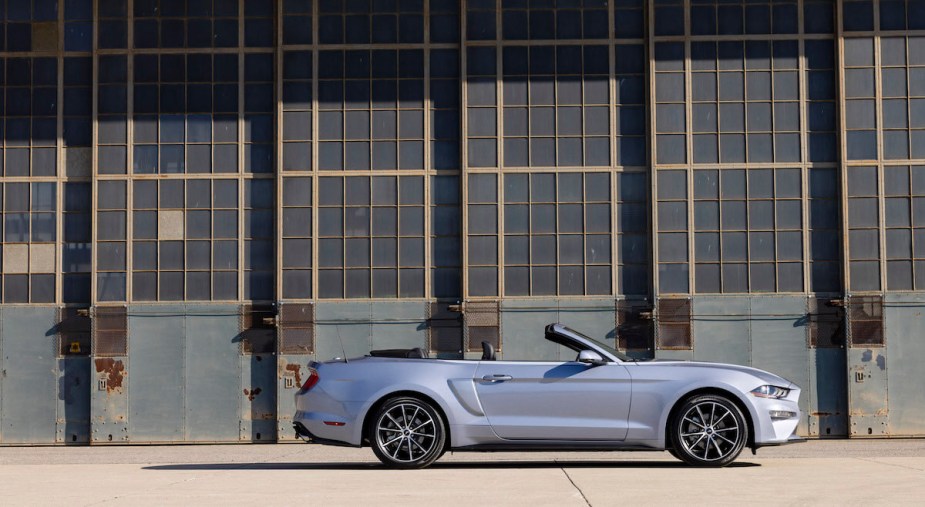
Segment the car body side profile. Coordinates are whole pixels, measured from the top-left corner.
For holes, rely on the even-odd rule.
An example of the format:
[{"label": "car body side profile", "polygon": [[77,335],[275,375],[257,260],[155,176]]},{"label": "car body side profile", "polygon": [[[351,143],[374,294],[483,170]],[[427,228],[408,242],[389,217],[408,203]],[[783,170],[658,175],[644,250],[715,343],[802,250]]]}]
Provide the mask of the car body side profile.
[{"label": "car body side profile", "polygon": [[310,363],[310,375],[296,396],[295,431],[306,442],[360,447],[369,445],[384,464],[397,468],[420,468],[430,465],[447,451],[536,450],[666,450],[688,464],[699,466],[723,466],[732,462],[744,449],[802,441],[794,434],[801,414],[798,405],[800,389],[790,381],[758,369],[727,364],[658,360],[633,360],[607,345],[560,324],[551,324],[545,327],[545,338],[576,354],[574,361],[497,361],[492,347],[484,342],[482,360],[430,359],[421,349],[374,351],[362,358]]}]

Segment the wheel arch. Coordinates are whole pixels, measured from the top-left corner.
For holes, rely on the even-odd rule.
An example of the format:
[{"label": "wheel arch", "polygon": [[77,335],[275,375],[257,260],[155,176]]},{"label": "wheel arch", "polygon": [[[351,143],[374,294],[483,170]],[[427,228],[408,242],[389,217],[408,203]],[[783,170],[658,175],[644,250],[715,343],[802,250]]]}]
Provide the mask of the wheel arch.
[{"label": "wheel arch", "polygon": [[751,410],[747,405],[740,397],[729,390],[717,387],[702,387],[687,392],[679,397],[675,402],[669,412],[664,426],[665,448],[673,447],[674,443],[671,434],[671,425],[677,413],[683,404],[693,397],[704,395],[718,395],[728,399],[737,406],[744,416],[748,432],[746,447],[755,449],[755,426]]},{"label": "wheel arch", "polygon": [[361,446],[370,446],[370,428],[374,415],[382,405],[394,398],[407,397],[415,398],[431,405],[439,414],[443,421],[444,430],[446,434],[445,441],[445,448],[449,448],[451,444],[451,437],[450,422],[447,416],[447,412],[443,406],[433,397],[420,391],[408,390],[407,389],[394,391],[384,394],[377,399],[369,408],[364,415],[361,438]]}]

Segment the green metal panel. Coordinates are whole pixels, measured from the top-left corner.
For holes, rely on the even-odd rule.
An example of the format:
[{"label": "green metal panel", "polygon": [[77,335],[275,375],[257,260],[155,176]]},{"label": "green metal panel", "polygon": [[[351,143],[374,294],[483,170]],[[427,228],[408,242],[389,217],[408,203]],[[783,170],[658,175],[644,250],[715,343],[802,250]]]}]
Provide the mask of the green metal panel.
[{"label": "green metal panel", "polygon": [[0,442],[7,444],[16,443],[53,443],[56,439],[57,384],[56,335],[55,327],[57,313],[55,307],[3,307],[0,311],[0,340],[2,344],[0,359],[0,429]]},{"label": "green metal panel", "polygon": [[[810,381],[806,331],[806,299],[799,296],[756,296],[751,299],[750,317],[751,345],[751,365],[780,375],[805,389]],[[801,396],[800,407],[805,415],[811,411],[811,398],[808,393]],[[806,434],[808,430],[808,417],[803,417],[797,430],[801,434]]]},{"label": "green metal panel", "polygon": [[277,405],[276,400],[277,366],[274,353],[262,353],[261,354],[245,355],[240,357],[242,372],[241,383],[241,414],[239,431],[239,439],[244,441],[259,442],[271,442],[276,440],[276,415]]},{"label": "green metal panel", "polygon": [[427,339],[427,307],[424,302],[375,302],[371,308],[372,315],[371,324],[371,349],[408,348],[420,347],[426,349]]},{"label": "green metal panel", "polygon": [[547,324],[558,321],[558,302],[554,299],[524,299],[522,300],[502,300],[500,313],[502,336],[501,356],[506,360],[553,360],[562,359],[559,354],[561,347],[544,339],[544,328]]},{"label": "green metal panel", "polygon": [[889,401],[886,347],[860,347],[847,349],[849,409],[849,435],[854,437],[889,435]]},{"label": "green metal panel", "polygon": [[186,375],[185,360],[185,305],[153,305],[149,306],[130,306],[128,312],[128,330],[131,340],[129,351],[129,362],[134,380],[129,391],[129,434],[132,442],[170,442],[185,441],[186,412],[185,381]]},{"label": "green metal panel", "polygon": [[235,341],[239,328],[238,306],[200,305],[191,305],[186,308],[185,327],[185,366],[186,430],[185,441],[235,441],[239,436],[240,375],[239,344]]},{"label": "green metal panel", "polygon": [[61,443],[88,443],[90,436],[90,394],[93,387],[91,383],[91,361],[89,357],[66,357],[57,359],[58,388],[57,405],[57,423],[56,442]]},{"label": "green metal panel", "polygon": [[315,312],[316,326],[316,357],[321,361],[331,359],[335,357],[355,357],[367,354],[371,348],[371,302],[319,302],[316,306]]},{"label": "green metal panel", "polygon": [[607,343],[616,348],[616,331],[615,304],[613,299],[560,299],[558,303],[559,311],[558,321],[591,337]]},{"label": "green metal panel", "polygon": [[889,370],[887,382],[889,399],[889,428],[892,436],[909,436],[925,434],[925,369],[922,364],[925,360],[925,294],[894,294],[885,295],[884,306],[884,321],[886,346],[889,351],[890,361],[883,366]]},{"label": "green metal panel", "polygon": [[809,350],[810,370],[810,382],[803,389],[803,396],[810,400],[810,406],[807,413],[809,422],[807,435],[824,437],[847,436],[847,415],[846,352],[844,348],[817,348]]},{"label": "green metal panel", "polygon": [[748,297],[720,297],[699,296],[692,298],[692,320],[694,352],[693,356],[695,360],[747,365],[751,363],[750,323],[749,319],[750,302]]}]

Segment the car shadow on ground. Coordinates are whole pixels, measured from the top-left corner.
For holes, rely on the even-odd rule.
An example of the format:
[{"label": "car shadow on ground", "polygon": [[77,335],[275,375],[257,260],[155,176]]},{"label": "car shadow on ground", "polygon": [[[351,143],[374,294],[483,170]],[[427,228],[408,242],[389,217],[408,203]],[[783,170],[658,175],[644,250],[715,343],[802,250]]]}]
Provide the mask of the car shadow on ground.
[{"label": "car shadow on ground", "polygon": [[[531,461],[473,461],[471,462],[452,462],[434,463],[428,469],[508,469],[585,468],[643,468],[650,469],[673,468],[690,468],[683,463],[672,461],[551,461],[547,462]],[[203,464],[171,464],[144,466],[145,470],[165,471],[256,470],[388,470],[385,466],[377,462],[338,462],[316,463],[292,462],[266,462],[262,463],[225,463]],[[745,462],[735,462],[726,467],[731,468],[762,466],[757,463]]]}]

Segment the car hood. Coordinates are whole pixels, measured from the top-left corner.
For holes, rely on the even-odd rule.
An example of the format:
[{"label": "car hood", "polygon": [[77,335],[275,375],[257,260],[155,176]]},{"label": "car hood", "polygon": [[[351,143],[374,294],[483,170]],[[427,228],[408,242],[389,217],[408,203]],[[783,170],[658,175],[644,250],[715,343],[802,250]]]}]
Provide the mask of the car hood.
[{"label": "car hood", "polygon": [[654,360],[634,363],[641,366],[648,364],[659,365],[661,368],[666,366],[684,368],[712,369],[742,373],[750,375],[765,383],[782,387],[793,388],[798,387],[790,381],[784,378],[769,372],[755,368],[744,366],[721,363],[717,363],[690,361],[656,359]]}]

